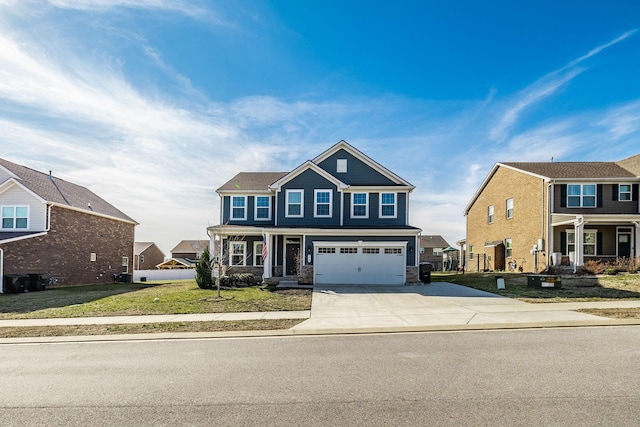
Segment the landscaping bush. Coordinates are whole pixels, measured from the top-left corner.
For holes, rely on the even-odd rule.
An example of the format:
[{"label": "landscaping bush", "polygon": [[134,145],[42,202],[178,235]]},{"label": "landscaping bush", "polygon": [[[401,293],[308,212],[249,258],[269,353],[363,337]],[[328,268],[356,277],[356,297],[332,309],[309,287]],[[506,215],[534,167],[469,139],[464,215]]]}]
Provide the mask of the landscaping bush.
[{"label": "landscaping bush", "polygon": [[220,286],[226,288],[242,287],[251,286],[255,284],[255,279],[252,273],[237,273],[232,275],[223,276],[219,279],[220,281]]},{"label": "landscaping bush", "polygon": [[212,262],[210,259],[210,254],[208,248],[205,248],[195,268],[196,272],[195,280],[199,288],[204,289],[212,289],[214,285],[214,281],[212,275]]},{"label": "landscaping bush", "polygon": [[618,271],[617,270],[615,267],[609,266],[611,267],[607,267],[604,271],[604,274],[611,275],[616,275]]}]

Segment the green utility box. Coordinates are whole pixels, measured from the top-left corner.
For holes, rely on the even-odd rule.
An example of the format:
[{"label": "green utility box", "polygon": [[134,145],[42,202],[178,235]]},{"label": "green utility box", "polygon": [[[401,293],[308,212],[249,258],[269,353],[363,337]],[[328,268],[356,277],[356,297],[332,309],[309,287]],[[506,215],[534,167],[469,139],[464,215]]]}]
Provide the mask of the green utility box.
[{"label": "green utility box", "polygon": [[557,289],[561,288],[561,278],[557,276],[545,275],[528,275],[527,285],[528,287],[539,288],[553,288]]}]

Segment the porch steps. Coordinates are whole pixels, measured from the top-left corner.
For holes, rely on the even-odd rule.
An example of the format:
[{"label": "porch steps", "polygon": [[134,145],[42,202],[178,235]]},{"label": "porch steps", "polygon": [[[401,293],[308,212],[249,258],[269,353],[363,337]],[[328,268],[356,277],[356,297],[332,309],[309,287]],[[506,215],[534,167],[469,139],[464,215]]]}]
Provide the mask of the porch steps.
[{"label": "porch steps", "polygon": [[311,289],[314,287],[311,285],[300,285],[298,281],[299,280],[281,280],[276,287],[278,289],[284,289],[282,288],[291,289]]}]

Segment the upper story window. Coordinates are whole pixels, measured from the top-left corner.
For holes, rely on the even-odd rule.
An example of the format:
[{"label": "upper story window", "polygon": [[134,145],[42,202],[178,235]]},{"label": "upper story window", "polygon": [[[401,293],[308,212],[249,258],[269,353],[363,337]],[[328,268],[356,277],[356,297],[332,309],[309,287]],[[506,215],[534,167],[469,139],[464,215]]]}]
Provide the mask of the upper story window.
[{"label": "upper story window", "polygon": [[513,218],[514,212],[514,202],[513,198],[510,198],[506,200],[506,218],[509,219]]},{"label": "upper story window", "polygon": [[2,221],[2,229],[28,229],[29,207],[27,206],[3,206],[1,211]]},{"label": "upper story window", "polygon": [[491,205],[489,206],[488,207],[488,223],[491,224],[494,222],[494,207],[495,206]]},{"label": "upper story window", "polygon": [[255,220],[271,220],[271,196],[255,196]]},{"label": "upper story window", "polygon": [[246,220],[246,210],[247,200],[246,196],[231,196],[231,220]]},{"label": "upper story window", "polygon": [[347,173],[347,159],[337,159],[336,168],[337,173]]},{"label": "upper story window", "polygon": [[443,248],[433,248],[433,255],[436,256],[442,256],[443,252]]},{"label": "upper story window", "polygon": [[620,184],[618,187],[618,200],[621,201],[631,201],[632,199],[632,185],[630,184]]},{"label": "upper story window", "polygon": [[596,200],[597,184],[569,184],[567,187],[567,207],[596,207]]},{"label": "upper story window", "polygon": [[352,193],[351,216],[353,218],[368,218],[368,193]]},{"label": "upper story window", "polygon": [[285,217],[303,217],[303,213],[304,211],[303,207],[304,194],[304,190],[286,190],[286,208]]},{"label": "upper story window", "polygon": [[381,193],[380,198],[380,218],[396,218],[396,202],[397,198],[395,193]]},{"label": "upper story window", "polygon": [[332,190],[315,190],[314,217],[331,217],[332,207]]}]

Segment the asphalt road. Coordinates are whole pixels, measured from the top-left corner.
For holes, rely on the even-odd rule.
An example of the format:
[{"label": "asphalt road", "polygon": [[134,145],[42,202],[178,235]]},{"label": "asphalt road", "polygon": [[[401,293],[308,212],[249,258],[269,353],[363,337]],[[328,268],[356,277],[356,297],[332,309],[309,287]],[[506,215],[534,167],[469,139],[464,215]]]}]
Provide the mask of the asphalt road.
[{"label": "asphalt road", "polygon": [[0,425],[5,426],[76,426],[277,425],[333,426],[340,425],[386,426],[397,425],[602,425],[640,425],[640,326],[618,327],[309,337],[286,337],[87,343],[0,345]]}]

